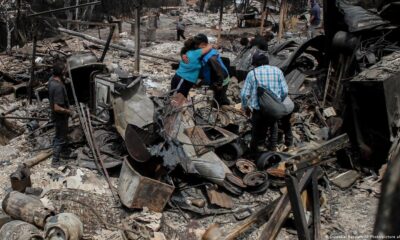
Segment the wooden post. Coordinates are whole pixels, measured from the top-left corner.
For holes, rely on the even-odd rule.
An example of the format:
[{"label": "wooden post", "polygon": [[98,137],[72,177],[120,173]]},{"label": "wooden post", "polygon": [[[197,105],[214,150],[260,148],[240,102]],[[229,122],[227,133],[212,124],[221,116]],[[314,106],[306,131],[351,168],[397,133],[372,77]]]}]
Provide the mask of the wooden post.
[{"label": "wooden post", "polygon": [[140,70],[140,5],[139,3],[135,10],[135,70],[138,74]]},{"label": "wooden post", "polygon": [[33,27],[33,45],[32,52],[31,67],[31,71],[30,78],[28,84],[28,94],[29,104],[32,104],[32,84],[34,83],[35,77],[35,65],[36,55],[37,37],[37,24],[36,20],[34,20]]},{"label": "wooden post", "polygon": [[[77,7],[75,10],[75,20],[79,20],[79,8]],[[78,25],[77,23],[76,28],[79,32],[80,27],[79,23]],[[79,0],[76,0],[76,6],[80,6],[78,5],[80,4]]]},{"label": "wooden post", "polygon": [[217,43],[219,44],[221,40],[222,27],[223,13],[224,0],[220,0],[220,11],[219,26],[218,38]]},{"label": "wooden post", "polygon": [[267,10],[266,6],[267,4],[267,0],[263,0],[262,12],[261,23],[260,30],[260,34],[263,35],[264,27],[265,19],[267,19]]},{"label": "wooden post", "polygon": [[280,11],[279,29],[278,35],[278,39],[281,39],[283,35],[284,29],[284,24],[287,8],[287,0],[281,0]]}]

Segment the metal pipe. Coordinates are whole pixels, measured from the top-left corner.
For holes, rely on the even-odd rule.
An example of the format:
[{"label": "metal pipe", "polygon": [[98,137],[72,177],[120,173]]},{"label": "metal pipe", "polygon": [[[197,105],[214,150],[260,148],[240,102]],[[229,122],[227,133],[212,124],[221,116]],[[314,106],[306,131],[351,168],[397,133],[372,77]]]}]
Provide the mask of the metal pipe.
[{"label": "metal pipe", "polygon": [[0,116],[0,119],[15,119],[30,120],[44,121],[48,121],[51,119],[47,118],[31,117],[27,117],[11,116]]},{"label": "metal pipe", "polygon": [[97,5],[101,4],[101,1],[98,1],[94,2],[88,3],[72,6],[61,8],[45,11],[28,15],[28,17],[33,17],[48,14],[57,12],[61,12],[73,9],[80,8],[88,6]]},{"label": "metal pipe", "polygon": [[35,77],[35,62],[36,58],[37,40],[37,31],[34,29],[38,26],[37,25],[35,20],[33,24],[34,25],[33,34],[33,43],[32,52],[31,67],[31,71],[30,78],[28,84],[28,94],[29,104],[32,104],[32,85],[34,81]]},{"label": "metal pipe", "polygon": [[[114,193],[112,184],[107,170],[102,159],[101,153],[99,149],[97,144],[93,140],[93,146],[95,150],[95,151],[99,158],[99,162],[102,168],[107,181],[111,192],[114,198],[118,203],[119,201],[119,199],[115,193]],[[88,118],[87,121],[88,119],[89,134],[91,135],[92,139],[94,139],[93,132],[93,128],[91,124],[91,122],[90,113],[88,108],[86,108],[86,113]],[[95,156],[95,153],[94,154]]]},{"label": "metal pipe", "polygon": [[110,28],[110,32],[106,43],[101,57],[99,61],[99,62],[103,62],[107,53],[109,49],[110,45],[115,29],[115,25],[112,25]]},{"label": "metal pipe", "polygon": [[140,5],[136,7],[135,12],[135,70],[138,74],[140,70],[140,69]]}]

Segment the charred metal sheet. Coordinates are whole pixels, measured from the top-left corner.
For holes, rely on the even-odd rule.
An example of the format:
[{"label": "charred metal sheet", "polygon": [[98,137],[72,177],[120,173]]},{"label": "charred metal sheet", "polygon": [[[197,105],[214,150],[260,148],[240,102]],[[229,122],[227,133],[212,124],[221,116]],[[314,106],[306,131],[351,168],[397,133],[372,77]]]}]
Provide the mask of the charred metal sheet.
[{"label": "charred metal sheet", "polygon": [[[315,57],[318,62],[319,63],[323,62],[323,57],[322,53],[324,52],[325,48],[326,37],[323,35],[319,35],[319,36],[312,38],[305,42],[297,48],[295,50],[287,59],[285,59],[283,63],[279,66],[285,75],[289,73],[293,70],[297,57],[298,58],[304,53],[308,53]],[[317,51],[314,50],[316,49]]]},{"label": "charred metal sheet", "polygon": [[338,1],[338,7],[340,11],[344,14],[344,19],[347,25],[350,32],[356,32],[370,29],[387,24],[390,22],[383,20],[380,16],[369,11],[360,6],[356,6],[348,4],[344,1]]},{"label": "charred metal sheet", "polygon": [[112,94],[112,100],[113,108],[115,119],[115,125],[117,129],[121,136],[125,137],[125,131],[128,124],[131,124],[141,128],[153,123],[154,109],[154,104],[151,100],[146,94],[140,78],[139,81],[135,81],[124,89],[117,93]]},{"label": "charred metal sheet", "polygon": [[300,88],[303,84],[306,76],[298,70],[296,69],[295,69],[285,76],[286,81],[287,81],[289,92],[290,93],[298,93]]},{"label": "charred metal sheet", "polygon": [[[91,53],[82,53],[84,54],[79,54],[71,56],[68,60],[71,71],[72,70],[83,67],[92,65],[98,63],[97,57],[93,54]],[[104,65],[102,64],[100,63],[100,65]]]},{"label": "charred metal sheet", "polygon": [[387,1],[383,1],[384,3],[384,5],[380,8],[379,13],[381,17],[389,21],[394,24],[400,24],[400,19],[398,15],[398,14],[400,11],[400,1],[393,0],[389,0]]},{"label": "charred metal sheet", "polygon": [[[126,150],[124,146],[122,137],[116,132],[103,129],[98,129],[94,131],[94,139],[99,147],[101,154],[102,152],[104,167],[107,168],[111,168],[122,164],[122,160],[125,155],[126,157]],[[77,158],[79,166],[86,167],[86,168],[97,169],[96,165],[94,161],[94,157],[90,149],[86,147],[78,150],[78,158]]]},{"label": "charred metal sheet", "polygon": [[230,197],[225,193],[218,191],[217,190],[213,188],[209,188],[208,190],[207,188],[207,194],[211,204],[213,204],[224,208],[231,209],[235,206],[234,205],[232,198]]},{"label": "charred metal sheet", "polygon": [[119,180],[118,190],[121,201],[126,207],[135,209],[140,208],[146,207],[153,211],[162,212],[165,206],[169,200],[174,190],[174,187],[170,185],[142,176],[132,168],[127,160],[125,160],[122,167],[120,175]]},{"label": "charred metal sheet", "polygon": [[201,155],[213,149],[213,148],[217,148],[230,142],[238,138],[238,136],[226,130],[219,127],[205,126],[197,126],[185,129],[185,133],[190,139],[193,144],[197,154]]},{"label": "charred metal sheet", "polygon": [[132,158],[139,162],[144,162],[148,161],[151,157],[150,153],[147,149],[142,140],[132,125],[128,124],[125,134],[125,142],[128,152]]},{"label": "charred metal sheet", "polygon": [[213,182],[217,184],[222,185],[224,181],[226,176],[228,173],[232,173],[230,170],[218,156],[213,152],[209,152],[199,157],[192,158],[191,160],[195,169],[198,173],[200,176]]}]

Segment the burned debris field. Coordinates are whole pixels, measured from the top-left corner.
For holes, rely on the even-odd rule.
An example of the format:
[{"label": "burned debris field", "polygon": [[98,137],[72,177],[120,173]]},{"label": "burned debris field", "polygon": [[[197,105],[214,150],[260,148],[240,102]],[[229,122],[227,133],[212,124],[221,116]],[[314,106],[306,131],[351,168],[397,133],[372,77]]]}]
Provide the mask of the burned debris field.
[{"label": "burned debris field", "polygon": [[400,41],[400,1],[396,0],[306,0],[165,0],[161,1],[123,0],[82,0],[50,1],[0,0],[0,240],[225,240],[276,239],[280,240],[347,239],[400,239]]}]

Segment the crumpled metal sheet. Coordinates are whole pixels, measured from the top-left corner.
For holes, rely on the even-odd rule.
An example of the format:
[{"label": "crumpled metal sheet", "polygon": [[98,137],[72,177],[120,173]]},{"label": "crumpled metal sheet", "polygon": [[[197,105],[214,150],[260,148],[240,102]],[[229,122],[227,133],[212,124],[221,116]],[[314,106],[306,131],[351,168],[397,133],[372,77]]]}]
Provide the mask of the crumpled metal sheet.
[{"label": "crumpled metal sheet", "polygon": [[235,206],[234,205],[232,198],[225,193],[209,188],[211,189],[207,189],[207,194],[211,204],[214,204],[223,208],[231,209]]},{"label": "crumpled metal sheet", "polygon": [[345,1],[339,1],[337,2],[339,10],[344,14],[344,19],[348,27],[349,32],[356,32],[364,30],[368,30],[376,27],[384,25],[390,23],[384,20],[378,15],[363,8],[364,7],[352,5]]},{"label": "crumpled metal sheet", "polygon": [[125,130],[128,124],[131,124],[141,128],[153,123],[154,111],[154,104],[152,100],[146,95],[145,90],[142,84],[142,81],[140,81],[134,85],[129,87],[118,94],[112,94],[112,101],[115,120],[115,125],[117,130],[122,137],[126,136],[125,135]]},{"label": "crumpled metal sheet", "polygon": [[[185,129],[185,133],[190,139],[193,144],[197,154],[200,155],[226,144],[229,143],[238,138],[238,136],[226,130],[219,127],[214,127],[206,125],[207,126],[196,126],[192,128]],[[213,131],[214,133],[220,135],[213,139],[210,135],[209,132]]]},{"label": "crumpled metal sheet", "polygon": [[[123,142],[122,138],[114,131],[110,131],[102,129],[99,129],[94,132],[94,136],[96,143],[100,149],[104,164],[105,168],[111,168],[122,164],[122,158],[126,151]],[[88,168],[93,169],[97,169],[97,168],[94,162],[93,156],[89,149],[90,148],[85,147],[78,150],[78,157],[77,159],[79,166]]]},{"label": "crumpled metal sheet", "polygon": [[223,186],[223,181],[224,181],[227,174],[232,174],[231,170],[227,167],[225,163],[214,153],[216,152],[209,152],[201,156],[193,158],[191,160],[195,170],[200,176],[210,181],[220,185]]}]

